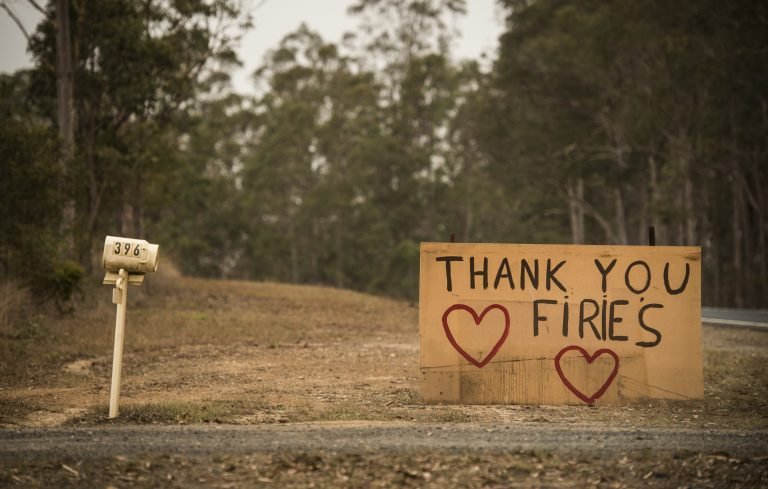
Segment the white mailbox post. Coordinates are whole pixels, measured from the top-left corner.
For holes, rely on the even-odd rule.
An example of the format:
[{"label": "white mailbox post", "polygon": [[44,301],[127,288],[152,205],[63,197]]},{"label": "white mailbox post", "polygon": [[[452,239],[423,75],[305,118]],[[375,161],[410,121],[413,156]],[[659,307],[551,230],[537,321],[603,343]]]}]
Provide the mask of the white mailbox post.
[{"label": "white mailbox post", "polygon": [[105,240],[102,264],[106,272],[103,284],[116,286],[113,290],[112,302],[117,305],[110,400],[109,418],[115,418],[118,414],[124,334],[127,300],[128,285],[142,285],[146,272],[153,272],[157,270],[159,245],[151,244],[144,240],[119,237],[107,236]]}]

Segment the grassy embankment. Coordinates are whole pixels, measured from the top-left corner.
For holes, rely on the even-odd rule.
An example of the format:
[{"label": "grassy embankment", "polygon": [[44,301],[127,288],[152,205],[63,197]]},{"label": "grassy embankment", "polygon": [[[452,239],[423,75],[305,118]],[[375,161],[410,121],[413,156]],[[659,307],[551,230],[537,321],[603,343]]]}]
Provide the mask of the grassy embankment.
[{"label": "grassy embankment", "polygon": [[[750,331],[704,329],[706,402],[681,405],[659,402],[619,408],[499,406],[424,406],[419,399],[417,306],[407,303],[334,288],[185,278],[165,266],[164,271],[149,277],[145,286],[130,288],[123,374],[120,422],[193,423],[197,422],[270,423],[305,421],[415,421],[419,422],[464,421],[584,423],[619,425],[746,427],[768,425],[768,334]],[[3,285],[0,325],[0,424],[40,426],[68,423],[97,423],[105,421],[108,401],[115,308],[110,301],[111,287],[94,285],[86,289],[85,300],[70,317],[34,306],[25,295],[12,285]]]}]

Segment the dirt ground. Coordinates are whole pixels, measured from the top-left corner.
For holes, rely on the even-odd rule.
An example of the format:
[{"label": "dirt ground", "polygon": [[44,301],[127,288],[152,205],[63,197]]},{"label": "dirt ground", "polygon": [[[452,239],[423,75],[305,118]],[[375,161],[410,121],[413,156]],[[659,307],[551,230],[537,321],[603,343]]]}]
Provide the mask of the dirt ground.
[{"label": "dirt ground", "polygon": [[658,429],[553,428],[534,423],[525,425],[460,423],[448,424],[334,422],[324,423],[265,425],[128,426],[124,425],[87,429],[27,430],[4,434],[0,450],[0,482],[39,488],[54,482],[59,487],[446,487],[765,487],[768,477],[765,454],[768,447],[768,431],[759,436],[717,431]]},{"label": "dirt ground", "polygon": [[[130,290],[123,373],[120,419],[107,421],[114,312],[108,287],[86,291],[86,302],[70,317],[59,318],[47,311],[27,310],[20,321],[4,325],[0,342],[0,424],[7,430],[38,428],[97,429],[108,425],[217,423],[251,425],[336,422],[493,425],[590,428],[727,430],[744,433],[768,430],[768,332],[704,327],[705,401],[682,404],[658,401],[622,407],[476,406],[424,405],[419,398],[417,305],[328,288],[188,279],[171,274],[150,278],[148,285]],[[464,453],[437,449],[398,453],[343,454],[319,450],[215,455],[156,453],[125,458],[53,459],[6,459],[0,462],[0,482],[32,487],[54,475],[57,481],[83,487],[82,474],[123,474],[87,480],[98,487],[166,484],[179,487],[206,486],[237,487],[246,482],[291,487],[326,486],[367,487],[361,480],[383,481],[385,486],[515,487],[518,481],[521,487],[643,486],[758,487],[768,485],[765,452],[737,458],[715,451],[656,453],[635,452],[599,456],[581,452],[575,455],[560,451]],[[260,467],[244,473],[242,467]]]}]

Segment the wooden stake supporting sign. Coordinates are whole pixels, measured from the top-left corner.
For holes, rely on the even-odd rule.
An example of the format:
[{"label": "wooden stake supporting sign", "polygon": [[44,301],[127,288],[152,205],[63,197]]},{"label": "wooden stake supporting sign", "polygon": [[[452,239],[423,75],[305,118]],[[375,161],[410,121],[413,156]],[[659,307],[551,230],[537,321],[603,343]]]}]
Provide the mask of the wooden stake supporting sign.
[{"label": "wooden stake supporting sign", "polygon": [[422,243],[420,259],[420,309],[419,314],[422,396],[426,402],[485,404],[627,404],[646,399],[702,400],[703,396],[700,307],[701,250],[694,247],[591,246]]},{"label": "wooden stake supporting sign", "polygon": [[124,345],[124,335],[128,285],[128,272],[121,268],[118,273],[118,277],[113,290],[113,297],[112,302],[117,305],[113,357],[113,368],[112,372],[110,396],[109,418],[115,418],[118,414],[119,398],[121,383],[121,377],[122,357]]}]

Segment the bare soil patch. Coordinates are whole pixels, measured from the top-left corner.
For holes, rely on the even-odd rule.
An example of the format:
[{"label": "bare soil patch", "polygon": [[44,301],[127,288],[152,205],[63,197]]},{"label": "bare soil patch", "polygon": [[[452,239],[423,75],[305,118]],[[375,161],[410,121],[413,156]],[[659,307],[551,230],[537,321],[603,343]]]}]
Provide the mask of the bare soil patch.
[{"label": "bare soil patch", "polygon": [[[155,277],[147,286],[130,290],[124,361],[121,406],[124,416],[112,423],[185,423],[208,422],[249,424],[344,420],[375,421],[543,423],[613,426],[661,426],[752,429],[768,426],[768,334],[757,331],[704,327],[705,401],[700,403],[653,402],[624,407],[474,406],[423,405],[419,393],[417,306],[413,304],[333,288],[166,277]],[[108,286],[90,292],[90,302],[70,317],[58,319],[40,313],[23,324],[12,325],[0,344],[0,423],[9,426],[46,426],[105,423],[108,402],[114,313]]]}]

